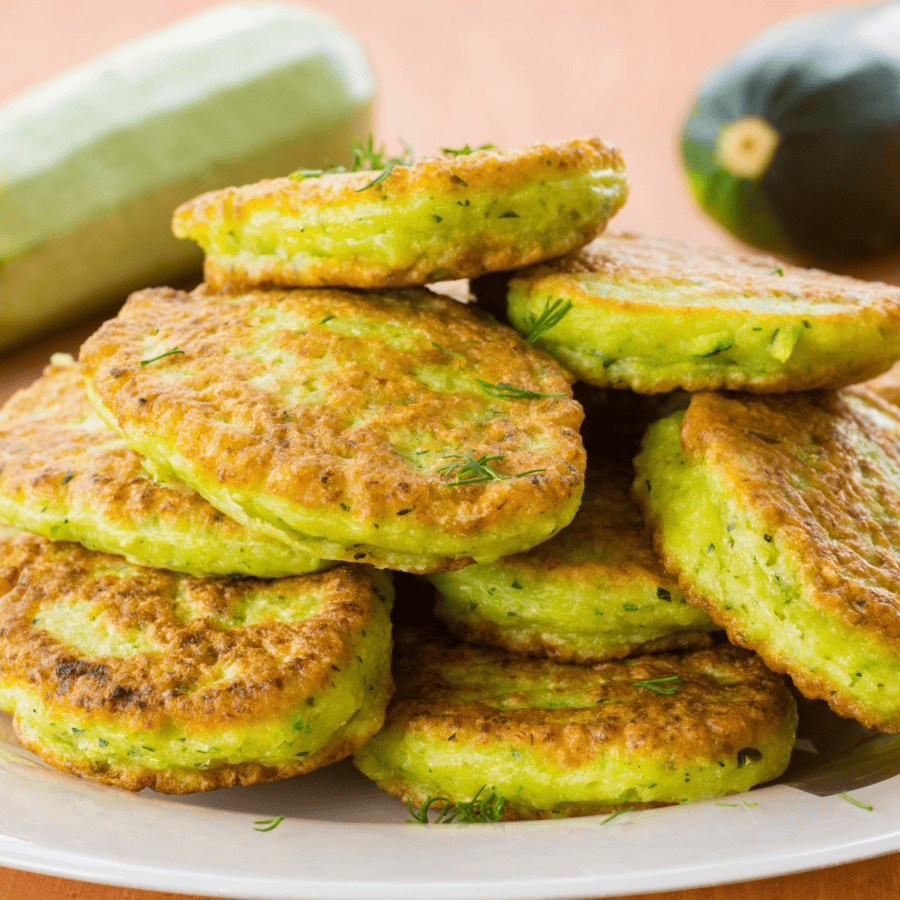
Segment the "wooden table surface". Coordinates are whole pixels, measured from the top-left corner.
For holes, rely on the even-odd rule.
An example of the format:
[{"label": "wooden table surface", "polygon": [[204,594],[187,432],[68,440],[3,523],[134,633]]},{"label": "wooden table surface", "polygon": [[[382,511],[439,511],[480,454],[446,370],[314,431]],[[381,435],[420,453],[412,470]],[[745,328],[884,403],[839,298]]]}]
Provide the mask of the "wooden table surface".
[{"label": "wooden table surface", "polygon": [[[632,182],[632,196],[614,226],[726,247],[730,241],[691,204],[677,160],[677,134],[701,74],[752,35],[782,17],[828,4],[809,0],[753,0],[732,5],[713,0],[463,0],[440,4],[412,0],[320,0],[313,4],[335,15],[364,40],[379,81],[378,133],[393,149],[401,136],[423,155],[443,146],[490,142],[502,146],[597,133],[621,146]],[[136,4],[104,0],[0,0],[0,102],[46,77],[121,42],[213,5],[209,0],[165,0]],[[900,897],[900,853],[814,872],[733,885],[649,895],[660,900],[872,900]],[[0,868],[0,900],[187,900],[196,896],[167,894],[89,884]],[[36,376],[53,350],[75,350],[97,323],[90,322],[0,356],[0,401]],[[892,262],[861,274],[896,281],[896,268]]]}]

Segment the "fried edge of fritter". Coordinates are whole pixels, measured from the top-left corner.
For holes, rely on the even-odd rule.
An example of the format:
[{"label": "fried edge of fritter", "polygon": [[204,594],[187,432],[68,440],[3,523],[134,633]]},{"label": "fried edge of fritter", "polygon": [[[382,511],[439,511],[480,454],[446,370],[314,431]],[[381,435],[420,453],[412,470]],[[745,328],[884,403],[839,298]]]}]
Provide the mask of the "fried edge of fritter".
[{"label": "fried edge of fritter", "polygon": [[[389,669],[390,627],[387,611],[394,595],[388,577],[367,567],[343,566],[319,573],[277,580],[269,585],[301,580],[328,583],[315,613],[300,622],[267,621],[223,632],[207,625],[207,635],[222,645],[208,661],[200,653],[199,680],[206,664],[217,665],[221,653],[255,665],[261,679],[253,683],[253,670],[243,674],[243,687],[235,691],[234,679],[190,694],[180,689],[176,671],[165,671],[162,685],[154,684],[152,668],[160,669],[158,654],[137,653],[128,657],[82,656],[46,631],[34,629],[33,618],[46,601],[48,590],[78,583],[80,570],[101,567],[93,581],[103,581],[103,565],[120,566],[134,584],[135,591],[115,590],[100,617],[115,611],[121,623],[134,627],[145,621],[161,636],[188,649],[171,658],[193,671],[199,635],[192,621],[180,625],[159,588],[175,582],[189,582],[209,609],[229,609],[229,598],[244,581],[267,583],[256,579],[203,579],[133,566],[116,557],[87,550],[75,544],[50,542],[34,534],[6,535],[0,546],[0,631],[6,642],[0,649],[0,689],[19,741],[51,766],[71,774],[134,791],[148,787],[164,793],[186,793],[289,777],[346,757],[378,731],[394,686]],[[254,760],[211,766],[151,766],[125,762],[62,752],[40,727],[42,716],[61,719],[67,730],[90,733],[92,728],[125,728],[137,744],[160,737],[152,731],[168,732],[167,743],[179,749],[179,729],[191,740],[221,742],[226,731],[247,726],[249,708],[260,727],[279,724],[280,718],[309,713],[310,696],[326,704],[336,679],[351,677],[333,673],[357,668],[351,662],[362,654],[373,657],[369,690],[363,690],[356,711],[319,746],[295,761],[273,766]],[[272,667],[252,656],[286,644],[292,631],[307,649]],[[388,643],[380,651],[373,643],[379,636]],[[141,606],[146,608],[149,619],[141,620]],[[360,637],[373,646],[363,649]]]},{"label": "fried edge of fritter", "polygon": [[[501,152],[485,149],[466,154],[429,158],[411,166],[396,165],[384,180],[363,191],[376,175],[368,171],[324,175],[300,180],[281,178],[204,194],[178,207],[173,218],[173,234],[199,242],[206,252],[205,280],[217,289],[232,284],[299,286],[404,287],[440,280],[476,277],[487,272],[513,269],[570,252],[601,233],[607,221],[625,202],[628,184],[619,150],[596,137],[540,144]],[[313,221],[330,214],[336,227],[351,228],[355,220],[383,216],[389,210],[394,231],[387,238],[394,240],[406,215],[419,214],[437,196],[465,206],[486,192],[508,198],[525,189],[546,190],[547,180],[600,175],[610,183],[598,214],[547,242],[548,217],[523,228],[510,215],[505,224],[514,234],[509,239],[490,239],[489,216],[484,217],[485,227],[474,229],[468,241],[440,217],[431,216],[429,239],[413,263],[398,269],[384,262],[361,258],[358,240],[353,258],[344,259],[328,254],[309,252],[298,273],[290,261],[275,254],[256,255],[249,251],[238,251],[242,257],[215,252],[210,234],[211,221],[224,225],[264,210],[287,216],[316,211]],[[559,228],[559,217],[553,216],[552,225]]]}]

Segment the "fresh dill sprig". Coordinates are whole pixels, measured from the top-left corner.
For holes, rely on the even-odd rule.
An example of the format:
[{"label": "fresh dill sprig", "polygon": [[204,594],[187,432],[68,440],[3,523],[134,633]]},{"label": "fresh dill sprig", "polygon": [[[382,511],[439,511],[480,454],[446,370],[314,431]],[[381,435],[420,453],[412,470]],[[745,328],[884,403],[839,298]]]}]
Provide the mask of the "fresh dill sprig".
[{"label": "fresh dill sprig", "polygon": [[572,308],[572,302],[559,297],[551,306],[547,300],[543,311],[538,319],[533,322],[528,336],[524,345],[529,346],[537,340],[546,332],[560,322]]},{"label": "fresh dill sprig", "polygon": [[176,347],[154,357],[140,361],[140,365],[144,366],[169,356],[179,354],[184,354],[184,351]]},{"label": "fresh dill sprig", "polygon": [[517,473],[511,476],[502,475],[491,468],[490,463],[495,460],[504,459],[505,455],[495,455],[489,456],[485,454],[476,459],[474,455],[475,451],[470,449],[465,455],[459,454],[446,455],[442,458],[455,461],[437,467],[435,471],[455,480],[450,482],[445,482],[446,486],[456,486],[495,481],[499,482],[506,481],[513,477],[518,478],[527,475],[545,472],[545,469],[535,469]]},{"label": "fresh dill sprig", "polygon": [[667,677],[633,682],[634,686],[646,688],[667,696],[675,694],[683,683],[679,675]]},{"label": "fresh dill sprig", "polygon": [[316,178],[325,174],[341,170],[345,171],[344,167],[332,167],[328,169],[308,169],[302,168],[289,173],[288,178],[294,180],[300,181],[309,178]]},{"label": "fresh dill sprig", "polygon": [[618,817],[626,813],[634,810],[634,807],[629,807],[617,811],[613,813],[599,823],[602,825],[604,825]]},{"label": "fresh dill sprig", "polygon": [[847,792],[841,792],[838,796],[847,802],[857,807],[867,811],[873,811],[873,807],[858,800],[852,797]]},{"label": "fresh dill sprig", "polygon": [[400,138],[403,151],[398,157],[387,157],[384,143],[376,149],[373,136],[370,132],[366,143],[356,139],[351,145],[353,160],[349,169],[342,165],[329,166],[323,169],[299,169],[291,173],[286,177],[298,181],[330,174],[365,171],[381,172],[376,178],[355,191],[361,192],[386,179],[397,165],[411,165],[415,162],[412,148]]},{"label": "fresh dill sprig", "polygon": [[[284,819],[283,815],[278,817],[254,821],[254,830],[261,832],[268,832],[274,830]],[[256,827],[258,826],[265,826],[263,827]]]},{"label": "fresh dill sprig", "polygon": [[784,276],[784,270],[779,266],[778,266],[773,270],[772,274],[779,276]]},{"label": "fresh dill sprig", "polygon": [[414,157],[412,149],[406,142],[400,139],[403,150],[399,156],[391,157],[385,157],[385,148],[383,144],[378,150],[374,149],[373,137],[370,133],[368,143],[364,148],[360,142],[356,142],[353,148],[354,156],[352,171],[360,171],[369,170],[374,171],[381,170],[378,176],[355,191],[362,192],[380,183],[390,176],[395,166],[408,166],[414,164]]},{"label": "fresh dill sprig", "polygon": [[495,384],[484,381],[479,378],[475,378],[476,383],[490,396],[501,399],[534,399],[566,396],[565,392],[555,393],[544,393],[516,387],[507,383],[503,383]]},{"label": "fresh dill sprig", "polygon": [[[498,822],[502,819],[505,809],[505,799],[494,786],[490,786],[491,795],[479,800],[482,793],[488,787],[484,784],[475,794],[470,801],[452,801],[446,798],[427,796],[418,811],[414,810],[411,799],[406,800],[411,817],[407,822],[422,824],[449,824],[455,820],[464,824]],[[429,822],[428,813],[431,805],[440,804],[437,816],[433,822]]]},{"label": "fresh dill sprig", "polygon": [[458,480],[448,483],[449,486],[507,480],[508,476],[503,476],[492,469],[489,464],[495,460],[504,459],[504,455],[495,455],[489,456],[485,454],[476,459],[474,455],[475,450],[470,450],[465,455],[455,454],[444,456],[444,459],[457,460],[437,467],[436,472]]},{"label": "fresh dill sprig", "polygon": [[442,154],[454,157],[469,155],[474,152],[485,150],[492,150],[496,149],[495,145],[488,143],[477,147],[472,148],[467,144],[462,147],[457,149],[446,147],[440,147]]},{"label": "fresh dill sprig", "polygon": [[467,360],[467,357],[461,354],[448,350],[434,342],[431,342],[431,345],[442,352],[446,354],[463,360]]}]

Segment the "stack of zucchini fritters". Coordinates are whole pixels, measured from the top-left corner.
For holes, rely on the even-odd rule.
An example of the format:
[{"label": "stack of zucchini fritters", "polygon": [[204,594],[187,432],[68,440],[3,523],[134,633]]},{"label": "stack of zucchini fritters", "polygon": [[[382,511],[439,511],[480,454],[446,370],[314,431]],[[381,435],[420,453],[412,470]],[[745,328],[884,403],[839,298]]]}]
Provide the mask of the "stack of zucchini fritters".
[{"label": "stack of zucchini fritters", "polygon": [[[128,788],[183,792],[288,777],[348,756],[385,790],[421,805],[434,797],[468,803],[486,784],[506,817],[562,817],[717,796],[777,777],[789,762],[797,713],[780,671],[804,693],[877,730],[900,732],[900,415],[869,387],[835,390],[886,370],[900,355],[900,290],[629,235],[599,236],[628,193],[619,152],[592,138],[502,152],[466,147],[417,164],[294,176],[204,195],[175,212],[175,234],[197,240],[207,253],[206,282],[190,294],[168,289],[143,290],[84,344],[78,364],[62,356],[0,412],[0,517],[21,531],[4,539],[0,611],[0,708],[12,713],[19,740],[57,768]],[[438,625],[397,631],[392,668],[389,569],[426,576],[436,588]],[[465,305],[424,285],[470,277],[480,302]]]}]

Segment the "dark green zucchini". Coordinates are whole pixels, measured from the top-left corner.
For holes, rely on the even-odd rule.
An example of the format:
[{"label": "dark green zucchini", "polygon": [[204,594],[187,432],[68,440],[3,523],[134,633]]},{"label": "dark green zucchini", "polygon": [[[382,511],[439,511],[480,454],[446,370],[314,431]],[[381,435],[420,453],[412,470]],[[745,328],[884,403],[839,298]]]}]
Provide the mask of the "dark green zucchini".
[{"label": "dark green zucchini", "polygon": [[871,259],[900,248],[900,4],[877,4],[819,12],[790,19],[761,34],[707,77],[682,132],[682,156],[692,190],[703,208],[737,237],[758,247],[826,265]]}]

